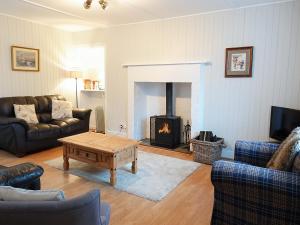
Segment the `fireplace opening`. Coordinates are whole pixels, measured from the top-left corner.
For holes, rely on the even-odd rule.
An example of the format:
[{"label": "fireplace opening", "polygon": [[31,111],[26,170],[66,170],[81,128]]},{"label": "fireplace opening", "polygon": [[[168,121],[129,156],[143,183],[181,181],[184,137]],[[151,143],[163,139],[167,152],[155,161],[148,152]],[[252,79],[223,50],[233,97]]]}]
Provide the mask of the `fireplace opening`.
[{"label": "fireplace opening", "polygon": [[174,115],[173,87],[173,83],[166,83],[166,115],[156,116],[150,116],[150,144],[152,145],[164,147],[169,148],[175,148],[180,145],[181,133],[181,117]]}]

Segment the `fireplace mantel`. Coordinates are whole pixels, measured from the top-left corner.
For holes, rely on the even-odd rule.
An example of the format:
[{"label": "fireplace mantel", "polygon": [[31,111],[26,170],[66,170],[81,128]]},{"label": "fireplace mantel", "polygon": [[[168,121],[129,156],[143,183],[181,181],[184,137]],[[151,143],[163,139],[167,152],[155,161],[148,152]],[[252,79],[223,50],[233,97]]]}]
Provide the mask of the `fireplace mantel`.
[{"label": "fireplace mantel", "polygon": [[147,66],[156,66],[173,65],[185,65],[202,64],[209,65],[212,63],[208,61],[184,61],[180,62],[180,61],[178,62],[170,62],[154,63],[128,63],[121,65],[125,68],[130,67]]},{"label": "fireplace mantel", "polygon": [[183,83],[187,83],[191,84],[191,125],[192,123],[191,132],[192,137],[198,134],[200,130],[204,130],[204,107],[205,95],[204,97],[205,89],[205,69],[207,66],[208,62],[200,61],[196,62],[186,62],[149,64],[127,64],[128,76],[128,137],[130,138],[139,140],[143,138],[142,131],[142,126],[141,122],[144,118],[144,105],[145,100],[141,98],[142,94],[136,86],[140,83]]}]

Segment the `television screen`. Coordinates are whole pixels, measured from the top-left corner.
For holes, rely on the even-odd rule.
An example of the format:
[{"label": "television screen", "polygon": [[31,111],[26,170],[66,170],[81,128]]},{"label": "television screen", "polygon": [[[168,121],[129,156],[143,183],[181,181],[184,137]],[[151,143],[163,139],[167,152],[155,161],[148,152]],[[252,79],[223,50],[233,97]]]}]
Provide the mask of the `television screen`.
[{"label": "television screen", "polygon": [[271,113],[270,133],[270,137],[277,140],[281,141],[285,139],[291,132],[296,127],[300,126],[300,110],[291,109],[280,107],[272,106]]}]

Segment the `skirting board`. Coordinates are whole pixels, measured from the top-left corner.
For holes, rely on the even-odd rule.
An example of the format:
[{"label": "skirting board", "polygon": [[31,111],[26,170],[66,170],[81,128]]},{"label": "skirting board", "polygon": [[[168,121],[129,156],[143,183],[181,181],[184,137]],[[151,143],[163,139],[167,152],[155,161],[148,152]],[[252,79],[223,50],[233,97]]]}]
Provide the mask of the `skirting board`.
[{"label": "skirting board", "polygon": [[121,131],[123,132],[118,131],[106,130],[106,133],[112,135],[116,135],[124,137],[127,137],[127,132]]}]

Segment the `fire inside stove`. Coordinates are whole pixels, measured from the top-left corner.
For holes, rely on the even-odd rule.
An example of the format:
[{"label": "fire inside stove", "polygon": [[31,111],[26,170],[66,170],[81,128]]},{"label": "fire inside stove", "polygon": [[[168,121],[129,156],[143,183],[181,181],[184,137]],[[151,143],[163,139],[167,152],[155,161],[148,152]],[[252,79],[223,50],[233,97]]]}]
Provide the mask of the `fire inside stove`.
[{"label": "fire inside stove", "polygon": [[161,128],[158,130],[159,134],[170,134],[171,133],[171,129],[169,128],[169,124],[167,123],[163,123]]}]

